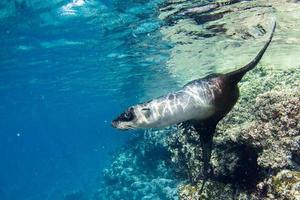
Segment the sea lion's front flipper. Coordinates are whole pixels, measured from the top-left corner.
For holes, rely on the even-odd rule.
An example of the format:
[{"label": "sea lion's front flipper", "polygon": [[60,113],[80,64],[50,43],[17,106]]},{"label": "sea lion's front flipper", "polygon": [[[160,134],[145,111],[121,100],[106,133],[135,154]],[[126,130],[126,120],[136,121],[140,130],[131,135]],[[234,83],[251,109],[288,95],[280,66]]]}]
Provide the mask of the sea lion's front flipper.
[{"label": "sea lion's front flipper", "polygon": [[202,191],[205,183],[209,177],[210,176],[211,176],[213,172],[210,164],[210,160],[212,151],[213,143],[213,138],[215,131],[217,123],[213,120],[204,120],[206,121],[194,122],[193,125],[194,127],[197,132],[199,133],[200,137],[200,141],[202,149],[203,169],[203,175],[204,177],[201,189],[201,193]]},{"label": "sea lion's front flipper", "polygon": [[177,127],[181,129],[187,130],[191,128],[193,125],[190,120],[186,121],[185,121],[177,124]]},{"label": "sea lion's front flipper", "polygon": [[204,176],[207,176],[211,174],[212,172],[210,168],[210,160],[212,151],[213,139],[213,133],[211,132],[205,132],[207,133],[200,134],[200,140],[202,149],[203,163],[203,170]]}]

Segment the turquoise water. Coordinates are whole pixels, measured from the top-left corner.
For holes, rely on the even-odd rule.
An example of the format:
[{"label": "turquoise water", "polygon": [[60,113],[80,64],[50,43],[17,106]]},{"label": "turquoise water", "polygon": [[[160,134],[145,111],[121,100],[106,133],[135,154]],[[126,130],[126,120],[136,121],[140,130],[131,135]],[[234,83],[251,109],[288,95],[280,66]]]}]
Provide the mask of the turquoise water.
[{"label": "turquoise water", "polygon": [[16,1],[4,1],[0,3],[0,37],[1,41],[0,62],[0,153],[1,160],[0,171],[0,200],[21,200],[63,199],[70,193],[82,192],[91,195],[98,187],[102,179],[102,171],[110,162],[112,154],[134,134],[124,134],[112,129],[109,121],[127,106],[145,99],[147,91],[155,90],[158,95],[178,86],[163,68],[169,54],[170,44],[162,40],[160,33],[156,30],[161,26],[161,22],[157,17],[157,8],[161,1],[112,1],[80,0],[76,1],[60,0],[36,1],[32,0]]},{"label": "turquoise water", "polygon": [[[262,199],[273,196],[279,199],[298,199],[299,173],[299,87],[300,1],[225,1],[219,5],[209,0],[178,1],[154,0],[2,0],[0,7],[0,200],[159,200],[198,199],[208,195],[210,199]],[[201,140],[198,133],[190,127],[172,126],[166,128],[123,132],[112,128],[110,122],[128,107],[178,89],[189,81],[200,78],[212,73],[225,73],[238,69],[251,61],[267,40],[273,19],[277,21],[277,27],[272,41],[259,64],[239,82],[240,98],[229,114],[219,123],[214,137],[211,162],[213,173],[202,193],[201,188],[204,178]]]}]

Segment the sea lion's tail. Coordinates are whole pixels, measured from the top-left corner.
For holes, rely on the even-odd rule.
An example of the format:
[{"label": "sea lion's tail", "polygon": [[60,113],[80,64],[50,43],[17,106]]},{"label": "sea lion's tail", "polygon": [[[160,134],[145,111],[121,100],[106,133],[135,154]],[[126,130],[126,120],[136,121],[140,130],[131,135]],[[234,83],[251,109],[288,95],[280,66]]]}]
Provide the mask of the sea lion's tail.
[{"label": "sea lion's tail", "polygon": [[253,60],[243,67],[235,71],[231,72],[227,74],[226,74],[230,79],[233,83],[237,84],[249,70],[253,69],[259,62],[264,54],[270,43],[272,41],[273,35],[275,31],[276,27],[276,23],[275,19],[273,19],[272,32],[271,32],[269,37],[265,45],[264,46],[259,52]]}]

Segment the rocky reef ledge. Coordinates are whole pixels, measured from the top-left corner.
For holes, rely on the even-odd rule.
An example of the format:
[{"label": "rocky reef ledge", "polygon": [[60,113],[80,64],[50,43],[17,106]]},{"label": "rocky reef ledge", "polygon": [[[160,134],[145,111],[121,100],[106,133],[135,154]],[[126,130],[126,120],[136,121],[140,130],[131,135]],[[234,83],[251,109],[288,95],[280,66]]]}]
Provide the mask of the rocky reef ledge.
[{"label": "rocky reef ledge", "polygon": [[240,85],[241,93],[241,97],[234,109],[218,124],[218,132],[214,139],[214,148],[211,161],[214,171],[214,175],[209,181],[203,193],[199,193],[200,187],[202,183],[196,179],[202,171],[201,150],[199,136],[192,130],[184,134],[182,130],[168,137],[168,148],[171,153],[171,158],[175,165],[178,172],[183,173],[186,178],[190,180],[188,184],[182,184],[179,188],[179,195],[180,199],[268,199],[300,199],[300,88],[300,69],[284,71],[283,70],[277,71],[269,69],[266,67],[260,67],[250,72]]}]

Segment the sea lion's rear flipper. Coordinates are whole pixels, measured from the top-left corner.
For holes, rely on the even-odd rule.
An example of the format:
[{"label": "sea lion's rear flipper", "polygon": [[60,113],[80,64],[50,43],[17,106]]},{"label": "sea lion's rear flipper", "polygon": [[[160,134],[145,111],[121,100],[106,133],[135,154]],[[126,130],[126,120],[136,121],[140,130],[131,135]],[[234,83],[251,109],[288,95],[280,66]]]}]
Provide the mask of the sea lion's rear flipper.
[{"label": "sea lion's rear flipper", "polygon": [[211,156],[213,144],[213,138],[215,131],[217,123],[213,120],[205,120],[207,121],[195,122],[194,121],[193,125],[196,131],[199,133],[200,137],[200,141],[202,149],[203,169],[203,177],[204,175],[202,186],[200,191],[201,193],[207,180],[212,174],[213,171],[212,170],[210,163]]},{"label": "sea lion's rear flipper", "polygon": [[272,19],[272,27],[270,35],[269,35],[268,39],[262,49],[261,49],[253,60],[243,67],[235,71],[234,71],[227,74],[225,75],[230,78],[233,83],[236,84],[241,80],[246,73],[247,72],[252,69],[258,64],[268,47],[272,40],[276,27],[276,23],[275,19]]}]

